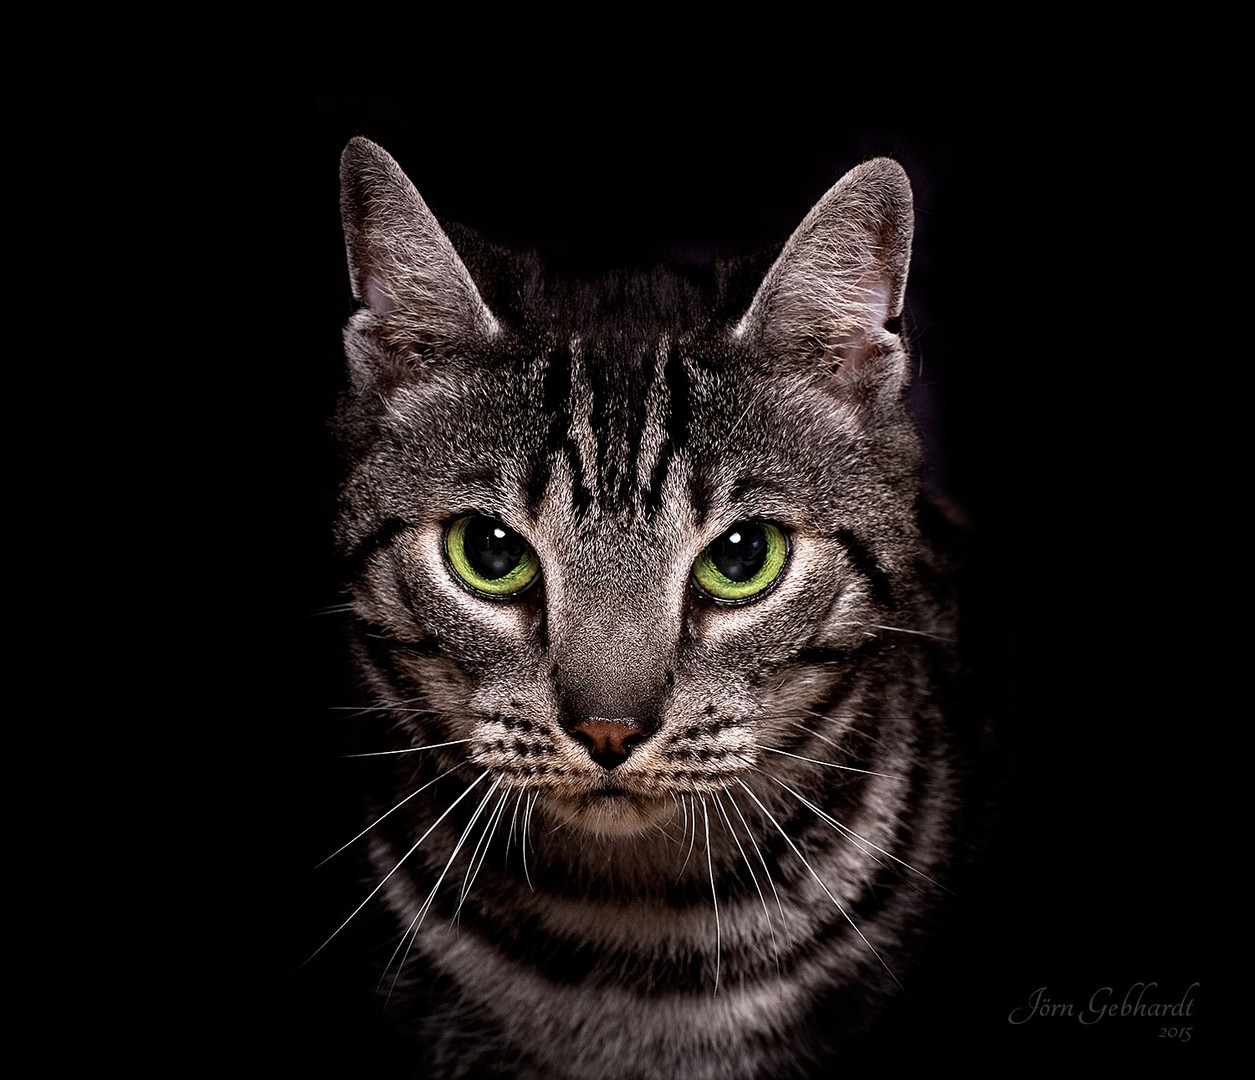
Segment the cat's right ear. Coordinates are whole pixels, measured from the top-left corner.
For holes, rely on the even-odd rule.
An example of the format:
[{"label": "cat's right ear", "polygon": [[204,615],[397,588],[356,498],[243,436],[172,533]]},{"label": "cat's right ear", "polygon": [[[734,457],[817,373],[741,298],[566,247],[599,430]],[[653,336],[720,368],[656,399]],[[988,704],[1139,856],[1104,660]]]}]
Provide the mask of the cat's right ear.
[{"label": "cat's right ear", "polygon": [[357,136],[348,143],[341,157],[341,212],[353,296],[387,329],[387,336],[393,343],[436,350],[477,338],[489,338],[499,333],[499,324],[483,300],[466,267],[435,218],[399,165],[379,145]]}]

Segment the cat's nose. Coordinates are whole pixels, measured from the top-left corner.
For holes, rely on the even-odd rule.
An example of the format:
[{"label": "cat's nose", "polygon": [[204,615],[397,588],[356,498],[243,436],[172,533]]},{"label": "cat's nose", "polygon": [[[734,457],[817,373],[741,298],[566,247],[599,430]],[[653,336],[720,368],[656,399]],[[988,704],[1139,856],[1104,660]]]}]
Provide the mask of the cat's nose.
[{"label": "cat's nose", "polygon": [[633,718],[622,718],[584,717],[569,730],[574,739],[584,747],[593,761],[610,771],[623,763],[638,745],[648,737],[648,732]]}]

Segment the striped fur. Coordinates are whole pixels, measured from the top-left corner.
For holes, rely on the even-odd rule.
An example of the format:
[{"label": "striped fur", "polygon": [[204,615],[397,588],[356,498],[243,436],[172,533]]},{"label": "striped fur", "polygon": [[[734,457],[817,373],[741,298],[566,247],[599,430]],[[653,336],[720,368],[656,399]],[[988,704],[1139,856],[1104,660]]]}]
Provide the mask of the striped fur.
[{"label": "striped fur", "polygon": [[[469,237],[452,244],[395,163],[377,146],[355,139],[343,155],[343,213],[354,292],[362,305],[345,331],[353,382],[337,420],[349,463],[337,533],[349,572],[358,656],[372,691],[393,725],[381,757],[374,825],[365,835],[375,876],[362,899],[386,904],[397,920],[390,1008],[413,1037],[414,1076],[738,1078],[820,1075],[905,981],[952,862],[959,779],[943,721],[954,628],[943,566],[922,523],[918,445],[902,398],[908,367],[898,327],[911,240],[911,192],[900,167],[882,159],[857,168],[821,200],[764,276],[723,268],[702,279],[661,270],[577,283],[549,275],[533,259],[489,252]],[[443,549],[449,521],[472,511],[502,520],[536,549],[541,585],[514,600],[489,600],[458,583]],[[789,535],[789,559],[776,586],[749,604],[716,604],[693,587],[693,560],[735,521],[773,521]],[[650,716],[648,735],[616,769],[602,768],[571,733],[572,713],[627,703]]]}]

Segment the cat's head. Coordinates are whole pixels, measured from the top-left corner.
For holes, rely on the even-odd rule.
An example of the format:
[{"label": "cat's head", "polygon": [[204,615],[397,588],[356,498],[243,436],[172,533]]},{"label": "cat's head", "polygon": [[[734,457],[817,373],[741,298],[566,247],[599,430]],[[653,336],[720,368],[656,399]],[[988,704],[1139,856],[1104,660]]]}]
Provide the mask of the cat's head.
[{"label": "cat's head", "polygon": [[553,815],[599,833],[636,832],[663,819],[686,797],[752,780],[766,745],[804,747],[807,713],[839,689],[856,705],[873,671],[878,631],[909,603],[915,548],[918,448],[903,399],[908,364],[899,328],[912,231],[911,191],[901,166],[880,158],[853,169],[817,203],[764,275],[738,302],[734,272],[702,281],[664,271],[611,275],[591,284],[549,277],[534,260],[452,243],[397,164],[376,145],[354,138],[342,158],[342,210],[356,311],[344,334],[353,379],[338,421],[349,459],[337,538],[350,563],[359,645],[374,691],[402,722],[401,746],[466,741],[441,752],[465,771],[533,792]]}]

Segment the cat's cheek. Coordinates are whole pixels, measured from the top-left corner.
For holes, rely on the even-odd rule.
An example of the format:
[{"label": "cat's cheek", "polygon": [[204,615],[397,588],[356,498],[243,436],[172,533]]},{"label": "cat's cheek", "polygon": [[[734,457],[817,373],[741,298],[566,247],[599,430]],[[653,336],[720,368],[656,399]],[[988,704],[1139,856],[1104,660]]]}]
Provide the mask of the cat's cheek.
[{"label": "cat's cheek", "polygon": [[454,605],[458,610],[458,617],[462,618],[472,633],[500,646],[525,647],[533,637],[536,620],[535,612],[531,604],[494,601],[479,598],[455,587],[455,591],[462,594],[454,598]]},{"label": "cat's cheek", "polygon": [[865,591],[856,584],[842,582],[833,591],[825,612],[817,619],[813,635],[813,644],[816,649],[845,653],[854,651],[876,635],[885,617],[878,616]]},{"label": "cat's cheek", "polygon": [[782,620],[782,614],[778,609],[773,611],[767,600],[757,603],[741,605],[718,605],[706,602],[693,614],[692,623],[700,652],[714,659],[727,654],[740,654],[748,643],[760,641],[767,652],[774,652],[776,643],[772,638],[773,630]]}]

